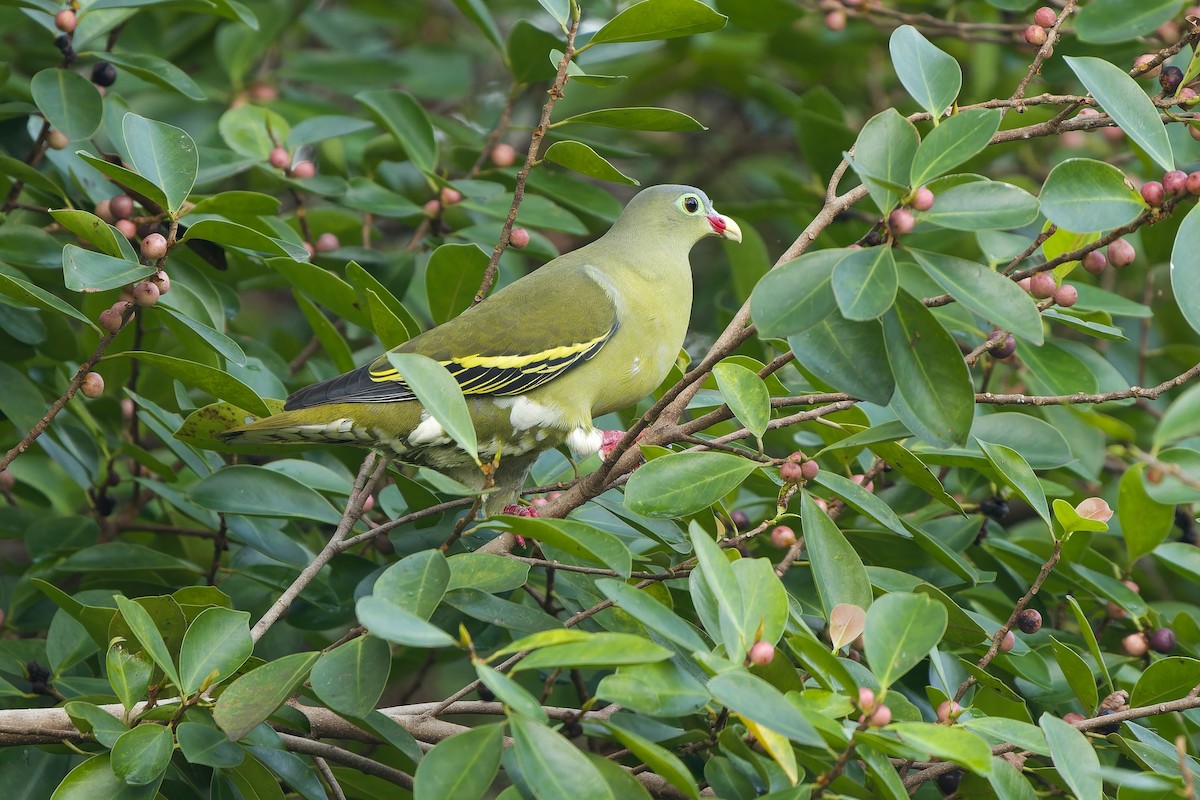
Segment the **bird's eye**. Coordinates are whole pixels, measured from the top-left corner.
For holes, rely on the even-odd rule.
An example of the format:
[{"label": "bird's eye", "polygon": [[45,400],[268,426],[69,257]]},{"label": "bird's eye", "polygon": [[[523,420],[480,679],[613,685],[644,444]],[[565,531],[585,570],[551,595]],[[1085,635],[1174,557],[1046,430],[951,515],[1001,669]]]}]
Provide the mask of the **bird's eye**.
[{"label": "bird's eye", "polygon": [[700,210],[700,200],[694,195],[688,195],[683,200],[683,207],[686,212],[690,214],[693,214]]}]

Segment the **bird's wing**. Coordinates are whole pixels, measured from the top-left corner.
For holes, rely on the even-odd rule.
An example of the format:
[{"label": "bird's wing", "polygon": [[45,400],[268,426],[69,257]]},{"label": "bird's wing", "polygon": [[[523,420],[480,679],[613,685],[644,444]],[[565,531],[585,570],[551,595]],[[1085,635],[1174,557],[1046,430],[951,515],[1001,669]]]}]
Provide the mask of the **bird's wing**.
[{"label": "bird's wing", "polygon": [[[595,356],[617,331],[618,323],[611,282],[598,270],[588,265],[563,266],[551,270],[549,265],[511,285],[457,317],[395,348],[392,352],[424,354],[444,365],[457,381],[465,395],[509,396],[525,393],[548,382]],[[289,397],[284,409],[291,410],[329,403],[402,402],[416,397],[385,354],[368,365],[303,389]]]}]

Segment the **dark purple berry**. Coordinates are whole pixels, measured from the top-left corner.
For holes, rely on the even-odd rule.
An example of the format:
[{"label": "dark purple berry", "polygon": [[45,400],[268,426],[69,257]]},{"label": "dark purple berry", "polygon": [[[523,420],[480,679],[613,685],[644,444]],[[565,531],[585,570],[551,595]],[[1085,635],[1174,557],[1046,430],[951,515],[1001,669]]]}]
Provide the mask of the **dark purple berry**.
[{"label": "dark purple berry", "polygon": [[1026,634],[1033,634],[1040,630],[1042,623],[1042,615],[1037,610],[1028,608],[1021,611],[1017,617],[1016,624],[1021,631]]},{"label": "dark purple berry", "polygon": [[957,791],[963,776],[963,770],[954,770],[942,774],[937,777],[936,781],[938,789],[945,795],[951,795]]},{"label": "dark purple berry", "polygon": [[1159,653],[1164,654],[1168,654],[1172,652],[1176,645],[1176,636],[1172,629],[1163,627],[1155,630],[1148,635],[1148,641],[1150,648]]},{"label": "dark purple berry", "polygon": [[1181,68],[1174,66],[1164,66],[1159,77],[1159,83],[1163,90],[1167,94],[1174,94],[1182,82],[1184,74]]},{"label": "dark purple berry", "polygon": [[980,510],[985,516],[998,521],[1002,521],[1008,517],[1010,509],[1007,501],[999,497],[994,497],[983,500],[980,504]]},{"label": "dark purple berry", "polygon": [[731,522],[738,531],[747,529],[750,525],[750,520],[745,511],[739,510],[734,510],[731,515]]},{"label": "dark purple berry", "polygon": [[1015,338],[1010,334],[1003,339],[989,345],[988,350],[989,354],[998,359],[1004,359],[1012,356],[1015,352],[1017,345]]},{"label": "dark purple berry", "polygon": [[[1119,722],[1101,726],[1092,729],[1098,733],[1106,735],[1116,733],[1120,728],[1120,723]],[[1101,717],[1111,715],[1117,712],[1112,709],[1101,709],[1097,715]]]},{"label": "dark purple berry", "polygon": [[95,64],[92,71],[91,78],[92,82],[98,86],[104,87],[108,87],[114,84],[117,78],[117,73],[116,69],[111,63],[104,61],[100,61]]}]

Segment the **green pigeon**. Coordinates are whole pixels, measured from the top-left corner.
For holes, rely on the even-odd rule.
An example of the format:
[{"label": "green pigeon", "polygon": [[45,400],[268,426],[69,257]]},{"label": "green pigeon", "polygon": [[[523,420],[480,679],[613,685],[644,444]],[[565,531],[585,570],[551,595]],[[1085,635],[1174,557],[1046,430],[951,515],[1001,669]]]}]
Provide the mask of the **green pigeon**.
[{"label": "green pigeon", "polygon": [[[610,230],[594,242],[559,257],[500,290],[462,314],[394,348],[391,352],[423,354],[445,366],[462,389],[477,435],[479,461],[494,465],[484,512],[511,511],[528,472],[541,451],[565,444],[578,461],[614,444],[621,433],[596,429],[593,418],[634,404],[658,387],[675,363],[687,331],[693,296],[689,252],[702,237],[717,236],[740,243],[741,231],[733,220],[716,212],[704,192],[685,185],[659,185],[644,189],[630,201]],[[485,489],[484,473],[424,408],[385,354],[364,367],[301,389],[289,397],[282,412],[220,433],[220,439],[233,444],[290,443],[349,444],[378,449],[408,463],[429,467],[477,489]]]}]

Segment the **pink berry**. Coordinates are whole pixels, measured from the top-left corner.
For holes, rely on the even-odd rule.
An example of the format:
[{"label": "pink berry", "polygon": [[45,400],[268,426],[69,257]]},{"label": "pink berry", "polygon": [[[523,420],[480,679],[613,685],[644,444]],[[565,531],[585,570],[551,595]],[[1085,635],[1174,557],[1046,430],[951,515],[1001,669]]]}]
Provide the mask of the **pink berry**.
[{"label": "pink berry", "polygon": [[1186,192],[1186,187],[1188,174],[1180,170],[1171,170],[1164,174],[1162,182],[1165,191],[1170,195],[1180,195]]},{"label": "pink berry", "polygon": [[1029,25],[1024,32],[1024,39],[1032,46],[1040,47],[1046,43],[1048,35],[1045,29],[1039,25]]},{"label": "pink berry", "polygon": [[1062,717],[1063,721],[1069,724],[1074,725],[1087,719],[1084,715],[1077,712],[1069,712]]},{"label": "pink berry", "polygon": [[76,29],[77,23],[76,13],[70,9],[64,9],[57,12],[54,20],[56,28],[65,33],[71,34]]},{"label": "pink berry", "polygon": [[1036,298],[1043,299],[1051,297],[1054,293],[1057,287],[1054,276],[1048,272],[1042,272],[1031,276],[1030,285],[1030,294]]},{"label": "pink berry", "polygon": [[263,103],[271,102],[279,98],[279,92],[276,86],[265,83],[256,83],[249,88],[249,97],[256,102]]},{"label": "pink berry", "polygon": [[134,301],[138,306],[147,307],[155,305],[159,301],[160,291],[157,285],[151,281],[143,281],[134,286],[133,291]]},{"label": "pink berry", "polygon": [[1053,295],[1054,303],[1063,307],[1068,307],[1072,306],[1077,302],[1078,296],[1078,291],[1073,285],[1065,284],[1056,289]]},{"label": "pink berry", "polygon": [[892,720],[892,713],[886,704],[880,704],[870,716],[868,723],[871,727],[883,727],[889,724]]},{"label": "pink berry", "polygon": [[329,252],[338,249],[340,242],[338,238],[334,233],[326,232],[319,235],[315,243],[315,249],[319,252]]},{"label": "pink berry", "polygon": [[858,707],[864,711],[868,711],[874,708],[876,699],[874,691],[868,687],[859,687]]},{"label": "pink berry", "polygon": [[131,398],[126,397],[121,399],[120,403],[120,407],[123,419],[127,421],[133,420],[136,412],[136,406],[134,402]]},{"label": "pink berry", "polygon": [[167,253],[167,240],[163,235],[156,233],[152,233],[143,238],[141,245],[141,253],[143,257],[152,260],[157,260],[165,257]]},{"label": "pink berry", "polygon": [[121,194],[110,199],[109,204],[112,215],[117,219],[122,219],[129,218],[134,212],[134,204],[133,200],[130,196]]},{"label": "pink berry", "polygon": [[305,241],[303,245],[310,259],[316,255],[316,249],[312,243]]},{"label": "pink berry", "polygon": [[1156,55],[1152,53],[1147,53],[1136,58],[1134,64],[1135,69],[1139,70],[1137,77],[1144,79],[1153,79],[1158,77],[1161,73],[1161,64],[1156,65],[1152,68],[1147,70],[1146,68],[1149,63],[1155,60]]},{"label": "pink berry", "polygon": [[962,707],[956,702],[952,700],[944,700],[938,706],[936,712],[938,721],[944,723],[961,713]]},{"label": "pink berry", "polygon": [[288,151],[281,147],[275,147],[270,151],[268,160],[271,166],[281,170],[286,169],[290,166],[291,161],[291,157]]},{"label": "pink berry", "polygon": [[1127,240],[1120,238],[1109,244],[1107,250],[1107,257],[1109,262],[1115,267],[1121,268],[1132,264],[1136,256],[1136,252],[1133,246]]},{"label": "pink berry", "polygon": [[808,460],[801,463],[801,473],[804,480],[813,480],[819,474],[820,468],[818,463],[813,460]]},{"label": "pink berry", "polygon": [[160,295],[164,295],[170,291],[171,282],[168,274],[164,270],[160,270],[155,273],[149,279],[157,285]]},{"label": "pink berry", "polygon": [[764,666],[770,663],[773,659],[775,655],[775,647],[769,642],[760,640],[754,643],[750,649],[749,654],[749,659],[751,663],[757,666]]},{"label": "pink berry", "polygon": [[861,474],[853,474],[849,477],[853,482],[862,486],[868,492],[873,492],[873,481],[866,481],[865,475]]},{"label": "pink berry", "polygon": [[1009,652],[1014,648],[1016,641],[1015,634],[1010,630],[1005,633],[1005,634],[1000,644],[999,651],[1005,653]]},{"label": "pink berry", "polygon": [[1097,275],[1104,271],[1107,265],[1107,260],[1104,254],[1098,250],[1090,251],[1083,259],[1082,264],[1083,268],[1091,274]]},{"label": "pink berry", "polygon": [[1196,90],[1190,87],[1185,87],[1177,91],[1176,99],[1179,105],[1190,107],[1195,105],[1198,97]]},{"label": "pink berry", "polygon": [[911,212],[906,209],[895,209],[889,216],[889,227],[894,235],[904,235],[910,233],[913,229],[915,225],[915,221]]},{"label": "pink berry", "polygon": [[1016,282],[1020,288],[1027,293],[1031,291],[1031,277],[1025,277]]},{"label": "pink berry", "polygon": [[1034,19],[1036,24],[1044,28],[1048,28],[1054,25],[1057,19],[1057,14],[1053,8],[1047,7],[1041,7],[1035,12]]},{"label": "pink berry", "polygon": [[47,136],[46,143],[51,149],[62,150],[69,146],[70,141],[66,135],[58,129],[53,129]]},{"label": "pink berry", "polygon": [[1134,657],[1144,656],[1149,648],[1147,638],[1145,634],[1141,632],[1137,632],[1129,635],[1122,639],[1122,647],[1127,654]]},{"label": "pink berry", "polygon": [[95,204],[93,213],[105,222],[110,224],[116,221],[111,209],[111,204],[109,200],[105,199]]},{"label": "pink berry", "polygon": [[441,211],[441,202],[435,198],[426,202],[423,207],[423,211],[426,216],[430,218],[436,217]]},{"label": "pink berry", "polygon": [[542,508],[548,505],[549,501],[546,497],[542,496],[538,496],[531,499],[530,502],[531,505],[536,508]]},{"label": "pink berry", "polygon": [[86,374],[80,386],[80,390],[86,398],[94,399],[102,395],[104,390],[104,378],[98,373],[93,371]]},{"label": "pink berry", "polygon": [[1146,203],[1152,207],[1156,208],[1161,206],[1165,198],[1165,189],[1163,184],[1158,181],[1149,181],[1142,186],[1141,194]]},{"label": "pink berry", "polygon": [[918,211],[929,211],[933,206],[935,201],[935,197],[932,191],[925,187],[921,187],[914,194],[911,204],[912,208]]},{"label": "pink berry", "polygon": [[[1200,172],[1192,172],[1187,177],[1185,186],[1188,193],[1195,195],[1200,195]],[[1199,131],[1200,129],[1190,129]]]},{"label": "pink berry", "polygon": [[1118,127],[1114,125],[1101,128],[1101,133],[1104,138],[1111,143],[1121,143],[1124,139],[1124,132]]},{"label": "pink berry", "polygon": [[510,234],[510,244],[517,249],[523,249],[529,245],[531,238],[529,231],[523,228],[514,228]]},{"label": "pink berry", "polygon": [[797,538],[793,529],[788,526],[781,525],[775,527],[771,532],[770,537],[772,545],[780,549],[786,549],[791,547],[796,544]]},{"label": "pink berry", "polygon": [[492,148],[490,155],[491,160],[496,167],[508,167],[514,164],[516,159],[516,151],[511,145],[504,143],[499,143]]},{"label": "pink berry", "polygon": [[1179,25],[1173,21],[1167,21],[1158,27],[1155,32],[1162,41],[1172,43],[1177,42],[1181,35],[1181,31]]},{"label": "pink berry", "polygon": [[371,511],[374,507],[376,503],[375,496],[373,495],[368,495],[363,504],[363,513]]},{"label": "pink berry", "polygon": [[801,464],[789,461],[784,463],[780,466],[780,477],[786,483],[796,483],[803,479],[803,470]]},{"label": "pink berry", "polygon": [[316,168],[314,163],[310,161],[300,161],[293,166],[291,170],[292,176],[299,179],[309,179],[314,177],[316,173]]},{"label": "pink berry", "polygon": [[98,316],[98,323],[104,330],[110,333],[116,333],[120,330],[122,323],[122,315],[112,307],[101,312]]},{"label": "pink berry", "polygon": [[443,206],[450,206],[461,202],[463,196],[459,191],[450,187],[443,187],[440,193],[440,199]]},{"label": "pink berry", "polygon": [[840,10],[834,10],[825,15],[824,22],[827,29],[834,32],[839,32],[845,29],[847,19],[846,14]]},{"label": "pink berry", "polygon": [[137,231],[137,225],[128,219],[119,219],[115,224],[115,226],[122,235],[131,240],[136,237]]}]

